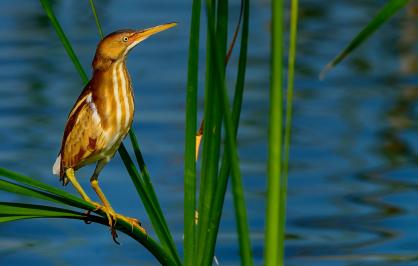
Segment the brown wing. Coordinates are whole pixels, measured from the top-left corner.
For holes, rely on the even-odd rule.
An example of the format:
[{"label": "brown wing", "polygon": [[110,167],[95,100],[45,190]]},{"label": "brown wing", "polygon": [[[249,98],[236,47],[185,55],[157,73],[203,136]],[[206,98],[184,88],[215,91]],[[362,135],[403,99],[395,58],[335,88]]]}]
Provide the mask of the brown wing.
[{"label": "brown wing", "polygon": [[61,169],[72,168],[77,169],[86,164],[93,162],[103,149],[104,145],[103,131],[100,120],[100,117],[95,104],[93,101],[92,93],[87,85],[86,89],[82,93],[71,111],[65,128],[61,150]]}]

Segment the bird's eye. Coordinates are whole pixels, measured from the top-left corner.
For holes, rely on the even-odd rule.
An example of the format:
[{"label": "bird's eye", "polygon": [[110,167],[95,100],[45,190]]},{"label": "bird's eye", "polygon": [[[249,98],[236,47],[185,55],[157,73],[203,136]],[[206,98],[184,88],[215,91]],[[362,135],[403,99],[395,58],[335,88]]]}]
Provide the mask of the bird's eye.
[{"label": "bird's eye", "polygon": [[127,42],[128,41],[128,37],[126,36],[125,36],[122,38],[123,42]]}]

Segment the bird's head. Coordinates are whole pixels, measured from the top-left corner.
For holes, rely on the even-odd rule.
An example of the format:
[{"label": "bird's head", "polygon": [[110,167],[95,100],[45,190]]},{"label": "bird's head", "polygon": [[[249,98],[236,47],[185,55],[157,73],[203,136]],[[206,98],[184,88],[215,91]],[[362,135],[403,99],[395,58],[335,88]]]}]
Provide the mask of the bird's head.
[{"label": "bird's head", "polygon": [[119,60],[124,60],[127,54],[138,44],[152,35],[170,28],[178,24],[176,23],[167,23],[161,25],[141,30],[133,30],[129,29],[116,31],[108,35],[98,44],[95,57],[93,61],[93,67],[95,70],[107,67],[112,63]]}]

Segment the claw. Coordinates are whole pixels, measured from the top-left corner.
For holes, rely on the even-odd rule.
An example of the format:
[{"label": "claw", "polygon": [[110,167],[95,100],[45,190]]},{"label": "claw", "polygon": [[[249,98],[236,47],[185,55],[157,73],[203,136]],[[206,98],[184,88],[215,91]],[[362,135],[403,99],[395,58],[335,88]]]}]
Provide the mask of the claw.
[{"label": "claw", "polygon": [[114,227],[111,227],[111,233],[113,241],[118,245],[119,245],[121,244],[117,241],[118,235]]},{"label": "claw", "polygon": [[102,211],[106,214],[108,220],[108,224],[110,229],[112,238],[113,240],[116,244],[120,245],[121,244],[117,241],[118,235],[115,228],[116,227],[117,219],[120,215],[115,213],[112,209],[109,209],[104,206],[100,205],[99,208]]}]

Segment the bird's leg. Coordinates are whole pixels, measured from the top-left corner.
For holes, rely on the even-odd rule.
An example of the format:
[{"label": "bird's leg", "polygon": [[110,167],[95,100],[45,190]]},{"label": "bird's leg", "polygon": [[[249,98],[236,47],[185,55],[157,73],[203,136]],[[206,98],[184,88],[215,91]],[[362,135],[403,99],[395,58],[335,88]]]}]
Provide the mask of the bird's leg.
[{"label": "bird's leg", "polygon": [[114,241],[119,244],[116,240],[117,236],[117,235],[116,231],[114,227],[116,223],[116,214],[102,191],[99,186],[97,178],[92,178],[90,181],[92,186],[96,193],[99,197],[103,204],[103,206],[101,209],[106,215],[108,220],[109,228],[110,226],[112,236]]},{"label": "bird's leg", "polygon": [[[65,173],[67,177],[73,185],[74,187],[84,200],[90,203],[95,206],[95,210],[97,210],[101,208],[102,206],[96,202],[92,201],[88,195],[85,192],[81,186],[78,182],[75,176],[74,171],[72,168],[68,168]],[[87,217],[90,215],[90,210],[89,210],[85,213]],[[89,219],[87,219],[86,218],[85,223],[88,224],[92,222],[87,220]]]},{"label": "bird's leg", "polygon": [[90,203],[91,203],[97,207],[98,203],[95,202],[90,199],[90,198],[85,192],[77,180],[75,176],[74,171],[72,168],[68,168],[65,172],[65,173],[67,177],[73,185],[74,187],[84,200]]},{"label": "bird's leg", "polygon": [[104,205],[100,208],[107,216],[113,239],[117,243],[116,239],[117,235],[115,228],[116,223],[117,219],[120,219],[132,225],[132,229],[136,227],[142,231],[142,232],[146,233],[144,229],[141,226],[140,222],[134,218],[130,218],[120,214],[116,213],[107,199],[100,187],[98,181],[98,176],[100,172],[108,161],[100,160],[97,165],[93,175],[90,180],[92,187]]}]

